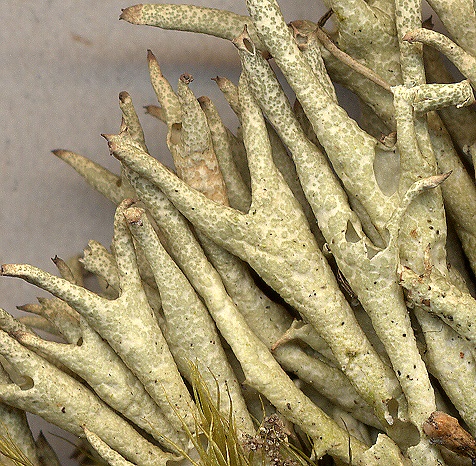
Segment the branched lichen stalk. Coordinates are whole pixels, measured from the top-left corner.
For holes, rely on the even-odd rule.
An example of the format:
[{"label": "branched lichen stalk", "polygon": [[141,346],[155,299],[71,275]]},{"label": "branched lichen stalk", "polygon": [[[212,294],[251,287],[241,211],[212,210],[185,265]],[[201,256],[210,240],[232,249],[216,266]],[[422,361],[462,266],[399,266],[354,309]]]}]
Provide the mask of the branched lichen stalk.
[{"label": "branched lichen stalk", "polygon": [[124,420],[97,398],[87,387],[61,371],[33,352],[23,347],[13,338],[4,331],[0,331],[0,349],[2,356],[28,378],[26,386],[21,387],[13,383],[1,383],[0,388],[0,397],[8,403],[42,416],[50,422],[79,436],[84,436],[81,426],[85,425],[101,433],[105,441],[113,448],[131,460],[149,466],[160,464],[165,465],[167,460],[173,457],[169,454],[165,453],[150,443]]},{"label": "branched lichen stalk", "polygon": [[152,268],[162,301],[162,308],[166,321],[166,338],[182,373],[192,382],[190,363],[194,364],[200,372],[203,381],[214,398],[222,394],[219,408],[225,416],[232,410],[238,429],[244,433],[252,434],[254,430],[252,421],[248,413],[235,376],[228,363],[214,324],[207,310],[187,279],[162,247],[143,209],[132,206],[123,212],[134,236],[145,252],[148,261]]},{"label": "branched lichen stalk", "polygon": [[[341,366],[357,387],[361,384],[367,386],[358,391],[375,406],[381,419],[385,420],[387,410],[382,400],[392,399],[395,388],[393,375],[383,364],[360,330],[347,303],[339,291],[327,264],[317,248],[299,206],[293,198],[270,160],[261,167],[259,162],[250,170],[255,179],[251,181],[261,183],[252,188],[255,198],[248,214],[244,215],[226,207],[219,206],[188,187],[131,141],[125,134],[108,138],[112,153],[135,171],[158,185],[190,221],[209,235],[222,246],[249,262],[270,285],[309,319],[328,342],[340,360]],[[281,234],[281,240],[274,234],[287,225],[292,225],[293,231],[291,236]],[[333,309],[332,315],[341,314],[342,318],[337,323],[322,307],[324,302]],[[281,194],[277,200],[272,194],[277,189]],[[377,395],[373,392],[377,386],[383,393]],[[271,172],[260,175],[260,171],[272,168]],[[370,383],[376,376],[381,382],[377,384]],[[329,283],[333,283],[332,299],[330,295]],[[324,288],[328,296],[320,296]],[[362,372],[370,374],[362,378]]]},{"label": "branched lichen stalk", "polygon": [[[243,67],[238,87],[225,78],[214,79],[240,121],[237,136],[225,127],[209,97],[194,98],[191,74],[181,74],[175,91],[163,74],[153,53],[148,51],[149,75],[160,106],[148,106],[146,111],[167,124],[167,145],[174,160],[175,174],[151,156],[137,112],[127,91],[118,94],[122,118],[119,134],[105,135],[111,152],[120,162],[120,176],[72,151],[53,151],[117,206],[111,250],[91,240],[82,261],[53,258],[61,278],[28,265],[3,264],[0,275],[20,277],[55,295],[18,308],[34,315],[15,318],[0,309],[0,416],[12,437],[0,436],[0,451],[33,466],[60,465],[42,436],[35,442],[28,431],[23,410],[32,412],[88,441],[90,447],[110,466],[157,466],[198,455],[197,464],[246,465],[248,453],[267,464],[286,465],[291,457],[288,439],[318,458],[330,453],[336,462],[365,466],[438,466],[460,464],[444,448],[476,459],[473,437],[445,415],[435,417],[435,411],[447,410],[446,396],[474,435],[476,429],[474,300],[470,275],[447,264],[460,256],[476,271],[476,187],[467,170],[476,158],[474,115],[476,9],[474,0],[428,0],[449,32],[449,37],[429,29],[430,21],[422,23],[420,0],[324,0],[331,9],[317,24],[302,18],[286,25],[277,0],[246,0],[249,16],[193,5],[141,4],[124,9],[120,18],[132,23],[212,35],[235,43]],[[334,82],[342,83],[357,95],[363,106],[359,124],[339,105]],[[468,79],[455,83],[435,58],[436,49],[448,57]],[[292,106],[278,80],[281,72],[296,95]],[[97,278],[101,292],[91,292],[83,276],[86,270]],[[447,216],[461,243],[447,241]],[[62,342],[43,339],[32,330],[45,330]],[[256,434],[251,416],[264,420]],[[423,44],[432,47],[423,62]],[[367,426],[378,429],[373,441]],[[331,17],[336,28],[324,30]]]}]

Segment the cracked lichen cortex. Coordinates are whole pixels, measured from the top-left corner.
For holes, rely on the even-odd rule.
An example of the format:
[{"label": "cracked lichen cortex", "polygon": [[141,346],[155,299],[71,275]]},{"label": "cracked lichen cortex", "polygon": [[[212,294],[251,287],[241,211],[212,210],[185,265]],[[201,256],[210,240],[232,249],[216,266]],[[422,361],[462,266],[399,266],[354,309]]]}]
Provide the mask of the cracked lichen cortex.
[{"label": "cracked lichen cortex", "polygon": [[[120,176],[81,155],[65,150],[52,151],[117,206],[111,249],[91,240],[80,261],[54,260],[61,278],[30,265],[2,265],[1,275],[21,278],[55,295],[19,307],[33,315],[16,318],[0,311],[0,402],[0,415],[11,435],[0,446],[0,452],[24,455],[32,465],[59,464],[42,440],[34,441],[24,417],[28,410],[84,438],[108,465],[166,465],[187,458],[195,465],[302,465],[330,454],[335,464],[402,466],[462,465],[459,454],[476,463],[476,351],[474,277],[464,268],[465,260],[476,271],[476,191],[470,159],[476,160],[474,97],[476,13],[472,0],[430,1],[451,36],[422,27],[420,0],[324,0],[331,11],[317,24],[306,19],[285,23],[277,0],[246,0],[249,16],[200,6],[144,3],[124,9],[120,18],[131,23],[212,35],[234,43],[243,68],[238,86],[225,78],[214,78],[241,125],[236,134],[225,126],[211,98],[194,96],[192,74],[182,73],[174,91],[151,51],[147,55],[150,78],[159,106],[149,105],[146,110],[167,125],[167,145],[176,166],[172,172],[151,155],[130,94],[119,93],[122,122],[118,134],[104,135],[111,153],[120,163]],[[339,105],[334,82],[342,83],[360,97],[362,118],[357,122]],[[456,83],[435,50],[445,54],[467,79]],[[98,279],[100,293],[85,288],[81,266]],[[280,83],[284,76],[296,97],[293,104]],[[50,341],[35,334],[44,329],[62,341]],[[446,241],[453,228],[461,242]],[[432,48],[423,61],[423,44]],[[460,271],[450,263],[460,256]],[[325,29],[331,16],[336,29]],[[8,445],[20,445],[20,451],[8,450]]]}]

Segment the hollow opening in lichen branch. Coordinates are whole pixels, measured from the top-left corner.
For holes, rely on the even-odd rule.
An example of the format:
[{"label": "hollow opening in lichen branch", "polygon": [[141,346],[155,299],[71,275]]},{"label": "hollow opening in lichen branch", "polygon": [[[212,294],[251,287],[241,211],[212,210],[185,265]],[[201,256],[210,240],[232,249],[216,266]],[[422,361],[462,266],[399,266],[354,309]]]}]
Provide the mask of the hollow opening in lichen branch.
[{"label": "hollow opening in lichen branch", "polygon": [[[476,187],[459,160],[458,148],[476,146],[476,112],[470,107],[476,52],[464,43],[476,43],[476,9],[470,0],[432,1],[452,39],[421,28],[420,0],[331,0],[332,10],[319,25],[334,14],[335,28],[327,34],[310,21],[284,22],[276,0],[247,0],[248,16],[193,5],[146,4],[124,9],[121,18],[134,23],[214,35],[234,42],[243,69],[238,86],[222,77],[215,80],[240,122],[238,132],[227,129],[209,97],[195,98],[190,74],[181,74],[175,90],[163,75],[152,51],[147,56],[150,78],[159,104],[146,109],[166,125],[168,147],[174,159],[175,170],[169,170],[148,152],[142,125],[127,91],[119,94],[122,122],[119,134],[105,135],[112,154],[120,163],[117,176],[83,156],[60,149],[53,153],[74,167],[92,186],[117,205],[112,248],[91,242],[82,259],[69,262],[54,258],[60,277],[26,264],[2,265],[1,274],[23,278],[56,296],[19,307],[36,315],[17,319],[0,309],[0,400],[42,416],[75,435],[86,436],[92,447],[110,465],[165,466],[198,452],[200,466],[262,466],[261,453],[272,466],[309,465],[291,453],[290,443],[317,458],[332,457],[333,464],[372,466],[444,466],[443,456],[433,443],[442,437],[426,430],[446,403],[458,413],[451,426],[464,422],[476,435],[476,369],[471,318],[476,305],[460,275],[450,266],[454,250],[476,270]],[[428,43],[449,54],[470,80],[453,84],[433,65],[425,67],[420,48],[401,39]],[[452,218],[461,242],[446,242],[446,217]],[[356,98],[347,110],[340,106],[336,85]],[[23,441],[37,466],[42,453],[35,442]],[[455,451],[475,460],[476,446]],[[15,424],[28,437],[22,410]],[[34,334],[32,329],[46,330],[55,337],[48,340]],[[97,282],[97,290],[84,280],[85,268]],[[439,442],[452,450],[454,442]],[[446,466],[460,465],[450,458]]]},{"label": "hollow opening in lichen branch", "polygon": [[375,178],[380,189],[385,196],[392,196],[397,191],[400,179],[400,158],[397,150],[376,150],[373,166]]}]

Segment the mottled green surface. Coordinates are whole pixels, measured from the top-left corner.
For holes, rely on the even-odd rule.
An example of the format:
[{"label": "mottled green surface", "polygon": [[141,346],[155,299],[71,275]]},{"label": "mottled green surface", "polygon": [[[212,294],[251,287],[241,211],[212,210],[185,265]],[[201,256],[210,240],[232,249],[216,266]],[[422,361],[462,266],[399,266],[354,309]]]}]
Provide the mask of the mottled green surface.
[{"label": "mottled green surface", "polygon": [[[20,307],[39,316],[18,321],[2,313],[0,339],[1,366],[7,371],[0,387],[0,400],[35,413],[77,435],[88,437],[93,447],[110,465],[153,465],[176,459],[152,444],[123,418],[127,417],[167,446],[166,437],[177,444],[170,449],[188,453],[199,415],[184,379],[194,383],[190,362],[196,365],[213,398],[219,395],[222,416],[232,413],[246,445],[255,441],[250,413],[260,417],[253,392],[261,393],[268,411],[274,410],[309,436],[318,458],[326,453],[351,464],[435,466],[453,464],[425,433],[422,426],[434,410],[448,410],[443,401],[446,395],[472,433],[476,430],[474,310],[471,276],[450,268],[456,256],[465,257],[475,270],[475,189],[470,158],[476,159],[474,134],[443,123],[453,116],[469,129],[474,116],[475,55],[471,45],[475,7],[469,0],[453,0],[454,9],[436,0],[432,2],[452,37],[422,28],[419,0],[329,0],[336,31],[313,30],[315,23],[300,20],[287,25],[276,0],[247,0],[249,16],[189,5],[139,5],[125,9],[121,17],[133,23],[204,33],[234,41],[243,69],[238,88],[224,77],[216,79],[240,122],[236,136],[225,126],[208,97],[195,98],[191,74],[181,74],[175,92],[150,51],[148,57],[151,82],[161,107],[153,110],[167,125],[167,145],[174,159],[176,175],[150,155],[138,114],[127,91],[118,95],[123,118],[119,133],[105,135],[111,152],[121,164],[119,177],[81,155],[65,150],[53,151],[117,206],[111,251],[92,241],[82,263],[99,278],[100,293],[85,289],[79,263],[54,260],[62,279],[28,265],[3,265],[1,275],[21,277],[57,296]],[[447,55],[468,79],[456,84],[433,64],[427,74],[444,82],[427,84],[422,42]],[[363,102],[361,122],[355,122],[340,105],[332,82],[339,81],[354,91]],[[63,337],[66,343],[54,343],[35,336],[25,322]],[[40,448],[24,439],[29,456],[42,466]],[[282,85],[283,76],[298,99],[293,106]],[[368,426],[380,429],[373,446]],[[448,241],[453,227],[462,244]],[[464,25],[469,32],[465,38],[455,24]]]}]

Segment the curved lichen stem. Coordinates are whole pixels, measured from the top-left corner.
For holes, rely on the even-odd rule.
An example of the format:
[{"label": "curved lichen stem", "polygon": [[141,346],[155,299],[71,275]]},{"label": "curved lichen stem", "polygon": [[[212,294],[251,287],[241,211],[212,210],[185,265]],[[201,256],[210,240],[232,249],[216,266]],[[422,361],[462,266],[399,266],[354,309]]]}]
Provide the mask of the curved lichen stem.
[{"label": "curved lichen stem", "polygon": [[[277,4],[273,1],[248,2],[250,13],[259,32],[263,29],[262,37],[287,80],[293,89],[317,136],[339,176],[349,190],[359,198],[369,212],[378,230],[382,227],[391,214],[391,201],[382,194],[373,174],[373,164],[378,141],[363,131],[332,98],[321,83],[325,81],[325,77],[317,76],[303,56],[287,27]],[[242,58],[253,62],[257,73],[254,77],[248,70],[250,85],[260,90],[254,93],[263,96],[270,95],[268,88],[270,75],[264,72],[264,64],[260,64],[260,58],[246,34],[243,34],[234,41],[238,48]],[[378,202],[369,202],[376,197],[380,198]]]},{"label": "curved lichen stem", "polygon": [[[227,294],[216,271],[205,260],[202,252],[201,258],[194,255],[185,258],[181,266],[188,274],[195,287],[204,299],[221,333],[230,345],[241,364],[246,376],[247,383],[257,389],[277,407],[283,415],[297,423],[314,439],[323,438],[317,441],[316,446],[319,456],[328,451],[338,456],[347,455],[347,439],[347,433],[342,429],[343,443],[330,447],[326,440],[337,434],[335,430],[336,425],[302,395],[282,370],[266,347],[254,334],[249,328],[243,317],[238,311]],[[358,442],[354,447],[356,453],[363,451],[361,446]],[[171,236],[181,237],[183,233],[178,235],[171,232]],[[188,242],[186,247],[190,250],[191,246]]]},{"label": "curved lichen stem", "polygon": [[403,40],[412,43],[417,41],[435,48],[446,56],[460,71],[464,76],[470,80],[473,86],[476,86],[476,57],[467,52],[441,33],[423,28],[417,28],[409,31],[404,35]]},{"label": "curved lichen stem", "polygon": [[[394,376],[383,364],[369,344],[343,297],[327,264],[317,248],[300,208],[274,166],[269,152],[265,157],[257,157],[267,147],[261,131],[255,138],[250,137],[248,152],[252,183],[253,199],[249,214],[245,215],[207,200],[203,196],[187,187],[157,162],[131,143],[125,134],[109,137],[111,151],[132,169],[159,186],[189,220],[224,247],[247,261],[286,299],[309,319],[332,347],[343,368],[357,388],[361,383],[367,386],[358,390],[375,408],[383,422],[388,418],[387,409],[382,401],[391,399],[395,390]],[[322,312],[324,302],[335,309],[329,315],[342,314],[342,319],[330,321]],[[279,239],[277,233],[292,226],[294,240]],[[252,129],[259,114],[253,109],[254,117],[249,119],[248,126]],[[326,293],[316,302],[324,280]],[[375,377],[386,382],[384,386],[380,383],[370,383]],[[378,395],[374,392],[376,387],[383,392]],[[251,101],[247,101],[247,106],[242,108],[250,109]],[[278,200],[273,192],[281,192]],[[332,283],[332,299],[331,294],[328,283]],[[262,230],[266,224],[269,234]],[[362,371],[369,375],[361,378]]]},{"label": "curved lichen stem", "polygon": [[[136,258],[131,236],[123,215],[123,210],[129,206],[131,201],[126,199],[116,211],[115,224],[114,251],[119,274],[119,285],[121,292],[119,298],[112,300],[105,299],[92,292],[33,267],[25,265],[3,265],[2,270],[3,275],[17,276],[47,290],[56,296],[64,300],[79,312],[102,337],[104,337],[143,384],[150,395],[166,414],[169,421],[177,430],[181,432],[181,425],[170,405],[170,400],[181,413],[184,418],[192,422],[190,413],[193,408],[193,403],[173,360],[154,314],[148,303],[136,265]],[[169,393],[169,400],[165,398],[165,393]],[[125,327],[124,321],[129,322]],[[132,346],[134,351],[129,351]]]},{"label": "curved lichen stem", "polygon": [[129,459],[145,466],[151,466],[159,464],[165,466],[166,462],[173,459],[173,455],[164,452],[158,447],[149,442],[142,436],[127,422],[104,403],[87,387],[48,362],[40,356],[24,347],[4,331],[0,331],[0,354],[25,378],[26,384],[20,386],[12,382],[0,384],[0,397],[6,402],[14,406],[42,416],[50,422],[79,436],[84,436],[82,426],[87,426],[100,433],[108,444]]},{"label": "curved lichen stem", "polygon": [[189,282],[161,245],[143,209],[132,206],[123,212],[135,239],[144,251],[153,272],[162,300],[162,308],[166,321],[166,335],[169,346],[174,355],[181,372],[192,383],[189,361],[193,361],[199,371],[208,390],[215,396],[219,393],[227,393],[229,397],[223,397],[219,410],[226,414],[231,408],[239,430],[245,433],[254,433],[253,423],[246,409],[236,377],[229,366],[217,332],[208,311]]},{"label": "curved lichen stem", "polygon": [[473,0],[461,0],[453,2],[449,2],[445,0],[429,0],[428,2],[432,8],[437,14],[451,37],[470,54],[476,55],[476,9]]},{"label": "curved lichen stem", "polygon": [[[237,35],[250,20],[247,16],[241,15],[228,11],[191,5],[163,4],[140,4],[123,9],[120,18],[134,24],[148,25],[162,28],[193,32],[203,33],[230,40]],[[251,32],[258,45],[260,42],[255,33]],[[265,50],[262,45],[260,50]]]},{"label": "curved lichen stem", "polygon": [[[120,18],[132,23],[208,34],[234,42],[243,67],[239,87],[224,78],[215,79],[241,124],[236,137],[224,126],[210,99],[193,96],[190,74],[182,74],[174,91],[152,53],[148,52],[149,75],[160,107],[147,107],[167,125],[167,144],[174,160],[175,174],[151,156],[129,93],[119,93],[122,122],[119,134],[105,136],[112,154],[122,163],[120,177],[76,153],[55,149],[54,154],[75,168],[92,186],[117,205],[111,251],[92,241],[82,262],[99,280],[102,295],[84,288],[81,273],[55,258],[61,278],[27,265],[4,264],[0,274],[23,278],[56,296],[19,307],[36,315],[17,320],[0,310],[0,399],[20,410],[13,414],[0,403],[0,413],[11,425],[20,419],[17,433],[34,465],[45,463],[28,431],[22,410],[28,410],[84,438],[110,465],[165,465],[179,458],[158,448],[155,440],[197,465],[190,450],[239,466],[235,452],[255,434],[250,414],[261,416],[255,401],[263,395],[263,409],[276,410],[299,435],[308,436],[316,458],[330,453],[339,462],[363,466],[443,466],[443,453],[432,444],[440,438],[425,429],[435,410],[446,409],[446,396],[474,435],[476,427],[474,300],[459,273],[447,263],[464,252],[476,271],[476,189],[464,166],[476,152],[471,123],[474,111],[476,12],[474,0],[429,0],[452,37],[422,28],[420,0],[324,0],[334,16],[335,30],[328,35],[322,28],[330,13],[317,24],[302,19],[286,25],[277,0],[246,0],[249,16],[194,5],[142,4],[124,9]],[[456,83],[435,68],[424,70],[422,43],[452,59],[467,80]],[[339,104],[334,83],[343,83],[363,101],[362,117],[357,124]],[[49,331],[66,344],[41,339],[25,323]],[[232,427],[224,446],[214,434],[224,432],[217,421],[223,417]],[[449,135],[436,112],[448,105],[452,128]],[[280,71],[294,92],[294,108],[279,82]],[[462,243],[447,241],[447,215]],[[380,434],[372,441],[363,423],[377,428]],[[463,164],[453,146],[452,136],[467,157]],[[198,377],[210,406],[203,402]],[[427,85],[425,71],[436,81]],[[468,106],[458,118],[456,113],[461,106]]]},{"label": "curved lichen stem", "polygon": [[391,85],[387,82],[375,72],[366,66],[360,63],[349,55],[337,47],[322,28],[317,27],[314,32],[317,37],[322,44],[334,57],[360,74],[364,76],[384,89],[390,92]]}]

